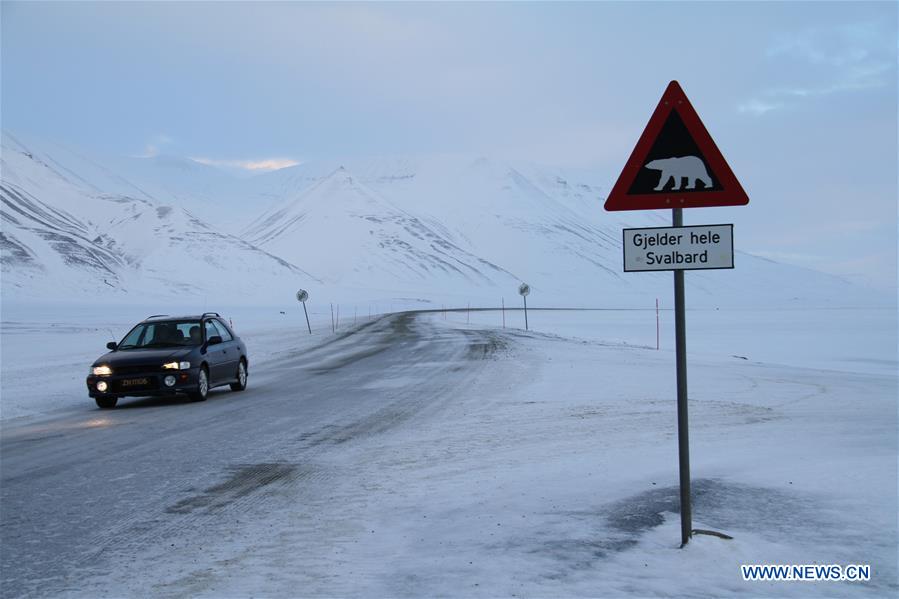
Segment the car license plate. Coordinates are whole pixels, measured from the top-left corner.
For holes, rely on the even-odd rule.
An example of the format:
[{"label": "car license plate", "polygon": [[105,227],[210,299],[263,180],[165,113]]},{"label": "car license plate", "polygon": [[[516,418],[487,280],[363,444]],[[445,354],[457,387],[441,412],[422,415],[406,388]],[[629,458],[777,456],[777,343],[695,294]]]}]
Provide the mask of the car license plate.
[{"label": "car license plate", "polygon": [[120,381],[121,387],[144,386],[149,385],[149,380],[146,378],[137,378],[133,379],[124,379]]}]

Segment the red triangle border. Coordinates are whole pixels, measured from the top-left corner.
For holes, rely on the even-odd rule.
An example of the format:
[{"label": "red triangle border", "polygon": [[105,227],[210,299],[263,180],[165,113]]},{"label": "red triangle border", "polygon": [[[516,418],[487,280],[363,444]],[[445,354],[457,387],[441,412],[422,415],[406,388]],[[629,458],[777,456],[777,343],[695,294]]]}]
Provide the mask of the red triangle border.
[{"label": "red triangle border", "polygon": [[[749,198],[716,145],[678,82],[671,80],[615,184],[606,199],[604,207],[607,211],[644,210],[747,205]],[[627,194],[672,110],[676,110],[723,189],[715,191],[695,191],[688,193],[677,192],[645,194]]]}]

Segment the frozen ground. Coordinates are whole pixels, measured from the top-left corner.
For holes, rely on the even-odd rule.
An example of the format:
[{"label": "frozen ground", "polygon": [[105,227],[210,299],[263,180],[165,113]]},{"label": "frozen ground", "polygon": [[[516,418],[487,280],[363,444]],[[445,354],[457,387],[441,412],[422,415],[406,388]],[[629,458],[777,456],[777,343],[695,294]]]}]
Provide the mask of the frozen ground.
[{"label": "frozen ground", "polygon": [[[899,369],[897,358],[897,313],[895,308],[803,308],[790,309],[749,309],[733,308],[711,309],[687,309],[687,329],[688,351],[691,355],[715,357],[739,356],[751,361],[803,367],[877,374],[895,374]],[[528,316],[530,329],[579,339],[609,341],[656,348],[656,314],[653,307],[637,310],[552,311],[530,310]],[[502,313],[498,311],[448,313],[447,318],[454,322],[502,326]],[[674,316],[671,307],[663,304],[659,313],[661,351],[674,350]],[[519,299],[505,315],[507,326],[524,329],[524,316]]]},{"label": "frozen ground", "polygon": [[[655,312],[530,312],[531,331],[501,328],[500,312],[388,316],[329,336],[329,314],[315,313],[316,336],[285,328],[280,314],[245,313],[232,316],[256,356],[246,394],[216,393],[206,404],[136,400],[110,413],[92,409],[82,388],[86,368],[108,338],[102,316],[52,326],[38,313],[3,321],[2,569],[4,595],[137,596],[726,596],[883,596],[896,594],[897,432],[896,320],[894,311],[721,311],[688,314],[694,526],[728,532],[734,541],[701,536],[679,551],[673,354],[670,312],[662,315],[662,351],[655,351]],[[870,583],[743,583],[738,567],[744,563],[870,563],[874,574]],[[129,315],[106,316],[117,337],[125,331]],[[522,313],[507,312],[507,324],[521,327]]]}]

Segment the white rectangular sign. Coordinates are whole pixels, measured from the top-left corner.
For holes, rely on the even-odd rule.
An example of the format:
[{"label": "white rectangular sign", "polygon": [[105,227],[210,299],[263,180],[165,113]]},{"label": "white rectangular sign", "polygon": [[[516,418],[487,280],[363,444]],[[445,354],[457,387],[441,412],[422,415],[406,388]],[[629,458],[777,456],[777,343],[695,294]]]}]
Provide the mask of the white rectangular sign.
[{"label": "white rectangular sign", "polygon": [[624,272],[708,269],[734,269],[733,256],[733,224],[719,224],[679,227],[623,229],[624,263]]}]

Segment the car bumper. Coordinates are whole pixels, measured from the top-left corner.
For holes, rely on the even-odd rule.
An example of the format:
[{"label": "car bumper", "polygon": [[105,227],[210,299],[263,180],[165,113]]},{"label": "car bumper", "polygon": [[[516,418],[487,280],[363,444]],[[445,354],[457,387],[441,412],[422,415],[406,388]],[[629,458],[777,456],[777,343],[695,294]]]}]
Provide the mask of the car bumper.
[{"label": "car bumper", "polygon": [[[125,397],[166,396],[196,391],[199,368],[194,369],[150,372],[146,373],[132,373],[121,375],[101,376],[89,375],[86,380],[89,397],[94,398]],[[174,385],[167,385],[165,379],[169,376],[175,377]],[[106,389],[101,391],[97,386],[101,382],[106,384]]]}]

